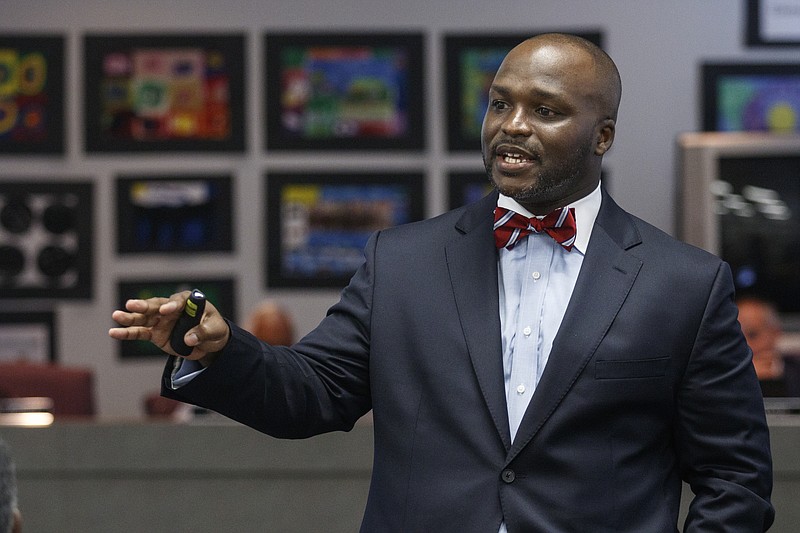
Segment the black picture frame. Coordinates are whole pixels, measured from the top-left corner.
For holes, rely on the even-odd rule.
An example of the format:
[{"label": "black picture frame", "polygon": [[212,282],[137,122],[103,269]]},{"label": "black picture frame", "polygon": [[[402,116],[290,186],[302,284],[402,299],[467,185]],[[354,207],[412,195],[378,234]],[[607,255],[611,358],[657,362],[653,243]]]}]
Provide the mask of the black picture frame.
[{"label": "black picture frame", "polygon": [[0,299],[88,299],[92,297],[93,279],[93,196],[94,184],[90,181],[49,181],[18,178],[0,182]]},{"label": "black picture frame", "polygon": [[757,131],[785,133],[789,132],[800,133],[800,121],[796,117],[800,116],[800,63],[727,63],[709,62],[701,65],[702,94],[701,101],[702,131]]},{"label": "black picture frame", "polygon": [[363,250],[370,234],[376,230],[424,218],[424,177],[421,172],[399,171],[374,172],[320,171],[300,172],[272,172],[265,175],[267,242],[265,247],[266,287],[315,288],[341,288],[345,286],[363,260]]},{"label": "black picture frame", "polygon": [[0,154],[53,155],[63,154],[65,142],[64,91],[65,38],[61,35],[5,34],[0,37],[0,115]]},{"label": "black picture frame", "polygon": [[747,0],[746,9],[746,19],[745,44],[753,47],[800,46],[800,0]]},{"label": "black picture frame", "polygon": [[90,153],[129,152],[243,152],[245,147],[245,36],[240,34],[89,34],[84,37],[84,129],[86,150]]},{"label": "black picture frame", "polygon": [[13,312],[0,311],[0,361],[4,362],[25,361],[33,363],[52,363],[57,361],[57,344],[55,323],[55,314],[51,311]]},{"label": "black picture frame", "polygon": [[451,210],[468,204],[477,201],[493,190],[494,186],[488,177],[486,171],[450,171],[447,176],[448,190],[448,208]]},{"label": "black picture frame", "polygon": [[266,33],[263,38],[266,59],[264,84],[265,132],[266,150],[390,150],[422,150],[426,146],[424,82],[425,65],[424,38],[421,33]]},{"label": "black picture frame", "polygon": [[189,254],[207,252],[231,252],[235,249],[233,228],[232,177],[228,174],[192,174],[178,173],[172,174],[157,173],[137,175],[119,175],[116,180],[117,216],[117,251],[120,255],[153,253],[160,254]]},{"label": "black picture frame", "polygon": [[[470,33],[453,33],[444,36],[444,62],[446,70],[444,98],[446,102],[447,148],[449,152],[472,151],[477,153],[480,149],[480,132],[483,116],[487,107],[488,88],[503,58],[509,50],[526,39],[541,32],[531,32],[522,33],[496,34]],[[602,47],[603,43],[603,32],[598,29],[586,29],[577,31],[557,30],[580,36]]]},{"label": "black picture frame", "polygon": [[[134,279],[119,280],[117,287],[117,295],[118,309],[124,309],[125,302],[129,299],[144,299],[152,297],[167,297],[174,293],[185,290],[200,289],[223,316],[233,322],[237,321],[236,310],[236,280],[230,277],[194,276],[188,274],[180,278]],[[121,359],[132,359],[164,357],[165,353],[148,341],[140,341],[117,341],[118,347],[118,354]]]}]

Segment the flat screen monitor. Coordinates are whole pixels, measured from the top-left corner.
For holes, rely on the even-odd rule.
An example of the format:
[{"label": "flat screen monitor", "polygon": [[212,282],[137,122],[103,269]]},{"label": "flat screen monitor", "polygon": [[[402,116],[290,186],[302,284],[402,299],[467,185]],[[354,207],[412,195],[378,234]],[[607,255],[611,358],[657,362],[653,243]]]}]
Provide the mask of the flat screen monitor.
[{"label": "flat screen monitor", "polygon": [[732,133],[711,132],[681,134],[678,139],[679,175],[679,238],[714,253],[730,264],[738,294],[754,293],[775,302],[788,330],[800,332],[800,136],[763,133]]}]

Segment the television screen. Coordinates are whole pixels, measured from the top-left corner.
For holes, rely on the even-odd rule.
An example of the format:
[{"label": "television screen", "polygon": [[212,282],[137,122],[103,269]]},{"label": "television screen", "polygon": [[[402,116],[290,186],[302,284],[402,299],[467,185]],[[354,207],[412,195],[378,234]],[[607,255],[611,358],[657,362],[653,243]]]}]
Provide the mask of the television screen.
[{"label": "television screen", "polygon": [[795,156],[722,157],[719,161],[719,179],[713,186],[716,199],[715,206],[719,222],[720,256],[731,265],[738,292],[754,292],[776,303],[780,311],[800,313],[800,153]]},{"label": "television screen", "polygon": [[731,265],[738,294],[754,293],[775,301],[788,329],[800,329],[800,136],[747,132],[682,133],[678,139],[680,189],[677,203],[680,238],[716,254]]}]

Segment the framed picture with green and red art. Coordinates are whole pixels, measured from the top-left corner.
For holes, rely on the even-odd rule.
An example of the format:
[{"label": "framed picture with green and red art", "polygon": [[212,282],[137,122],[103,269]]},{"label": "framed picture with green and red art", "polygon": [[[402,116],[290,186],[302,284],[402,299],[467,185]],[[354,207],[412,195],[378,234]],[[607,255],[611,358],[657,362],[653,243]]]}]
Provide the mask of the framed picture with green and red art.
[{"label": "framed picture with green and red art", "polygon": [[191,151],[242,152],[245,146],[244,121],[245,37],[237,34],[174,34],[140,35],[90,34],[84,40],[85,91],[84,96],[85,111],[84,128],[87,152],[171,152]]}]

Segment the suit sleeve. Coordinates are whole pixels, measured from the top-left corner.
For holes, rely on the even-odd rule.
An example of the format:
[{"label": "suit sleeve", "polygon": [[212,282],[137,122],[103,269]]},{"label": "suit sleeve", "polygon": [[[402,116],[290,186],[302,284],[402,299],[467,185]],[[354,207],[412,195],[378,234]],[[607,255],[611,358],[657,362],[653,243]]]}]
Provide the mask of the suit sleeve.
[{"label": "suit sleeve", "polygon": [[283,438],[302,438],[330,431],[351,429],[357,420],[371,408],[369,377],[369,340],[372,286],[372,257],[377,241],[377,234],[370,239],[366,249],[368,260],[358,270],[342,293],[339,302],[331,308],[319,326],[292,347],[271,346],[260,341],[239,327],[231,324],[231,339],[215,362],[187,384],[175,390],[170,385],[174,359],[168,361],[162,379],[162,395],[209,409],[270,435]]},{"label": "suit sleeve", "polygon": [[763,532],[773,523],[774,511],[771,505],[772,471],[769,437],[762,397],[751,359],[751,354],[738,324],[731,273],[727,264],[721,263],[711,290],[678,397],[678,417],[675,436],[683,479],[690,485],[695,495],[689,509],[684,532],[724,531],[729,532]]}]

